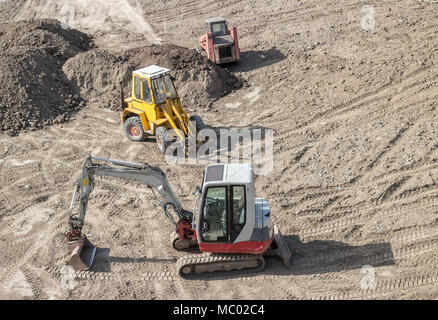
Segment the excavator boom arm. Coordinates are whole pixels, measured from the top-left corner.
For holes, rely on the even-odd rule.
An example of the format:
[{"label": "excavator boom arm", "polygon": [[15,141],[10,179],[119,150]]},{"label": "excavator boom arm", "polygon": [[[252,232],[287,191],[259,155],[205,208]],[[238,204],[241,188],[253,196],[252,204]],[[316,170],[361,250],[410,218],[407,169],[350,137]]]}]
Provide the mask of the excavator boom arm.
[{"label": "excavator boom arm", "polygon": [[[169,205],[180,219],[189,219],[191,222],[193,214],[183,209],[177,197],[166,178],[164,173],[159,168],[153,167],[148,164],[143,164],[89,156],[86,159],[83,166],[81,178],[76,182],[73,197],[70,207],[73,211],[76,198],[79,192],[80,197],[79,214],[70,216],[70,224],[71,230],[81,231],[84,222],[89,195],[92,193],[94,186],[94,176],[107,176],[131,180],[138,181],[158,191],[164,201],[160,201],[160,206],[163,210],[174,227],[176,228],[177,225],[169,211]],[[112,167],[105,165],[93,163],[92,160],[98,160],[117,165],[119,167]]]}]

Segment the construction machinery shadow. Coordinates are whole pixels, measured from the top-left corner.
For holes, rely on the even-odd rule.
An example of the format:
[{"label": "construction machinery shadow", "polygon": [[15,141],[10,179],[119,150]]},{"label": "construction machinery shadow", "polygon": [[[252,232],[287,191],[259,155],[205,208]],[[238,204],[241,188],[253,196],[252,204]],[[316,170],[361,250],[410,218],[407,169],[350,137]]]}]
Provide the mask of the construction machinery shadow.
[{"label": "construction machinery shadow", "polygon": [[100,272],[104,273],[111,272],[111,265],[114,263],[153,263],[151,264],[160,263],[166,264],[171,263],[176,263],[177,259],[175,258],[168,259],[162,258],[156,258],[140,257],[136,258],[124,257],[110,256],[110,248],[96,248],[96,254],[94,260],[93,266],[91,267],[90,271],[96,272]]},{"label": "construction machinery shadow", "polygon": [[317,240],[304,243],[300,241],[299,237],[289,235],[284,238],[292,252],[291,264],[291,268],[285,268],[281,260],[275,257],[265,257],[266,262],[266,266],[263,271],[254,273],[247,271],[228,273],[224,272],[205,276],[192,279],[213,280],[222,280],[245,277],[272,276],[309,275],[316,277],[322,274],[357,269],[360,274],[362,267],[370,265],[374,268],[384,266],[395,265],[395,260],[390,242],[377,243],[355,246],[337,241],[327,240]]},{"label": "construction machinery shadow", "polygon": [[[358,270],[367,265],[377,267],[395,265],[395,261],[390,242],[377,243],[354,246],[337,241],[327,240],[317,240],[304,243],[300,241],[299,236],[284,236],[285,240],[292,251],[291,268],[285,268],[281,260],[275,257],[265,257],[266,261],[266,266],[263,271],[255,273],[248,271],[219,272],[210,274],[204,274],[193,277],[193,280],[221,280],[245,277],[295,275],[311,275],[316,277],[321,274],[358,269]],[[151,265],[158,264],[176,264],[177,258],[140,257],[136,258],[110,256],[110,248],[97,248],[94,264],[90,270],[94,272],[105,273],[111,272],[111,265],[114,263],[151,263]]]},{"label": "construction machinery shadow", "polygon": [[[265,134],[267,130],[273,130],[273,129],[265,127],[258,125],[251,125],[249,126],[236,126],[222,127],[218,127],[206,126],[207,129],[211,129],[216,132],[216,133],[219,139],[220,138],[223,131],[229,132],[233,130],[239,131],[239,132],[243,130],[248,130],[252,139],[259,138],[264,139],[266,135]],[[256,131],[260,131],[260,136],[256,135],[255,133]]]},{"label": "construction machinery shadow", "polygon": [[313,275],[350,270],[355,269],[360,269],[366,265],[372,265],[372,267],[378,267],[391,265],[395,265],[395,260],[390,242],[375,243],[356,246],[337,241],[329,240],[316,240],[305,243],[301,241],[299,237],[294,235],[284,237],[293,253],[291,261],[291,266],[290,270],[280,269],[280,265],[274,261],[270,264],[267,263],[267,269],[264,271],[268,274],[276,274],[281,273],[297,275]]},{"label": "construction machinery shadow", "polygon": [[[230,156],[231,151],[239,148],[240,156],[243,151],[244,144],[249,142],[251,144],[257,143],[262,149],[266,150],[266,144],[265,140],[268,130],[272,132],[274,131],[269,128],[264,127],[255,125],[256,126],[249,126],[241,127],[243,126],[223,127],[212,127],[208,128],[215,131],[217,138],[217,142],[216,146],[213,146],[212,150],[209,150],[211,155],[218,156],[225,151]],[[226,141],[225,145],[221,145],[221,140]],[[226,134],[228,137],[227,139]]]},{"label": "construction machinery shadow", "polygon": [[247,72],[266,67],[281,61],[287,57],[275,47],[270,48],[272,49],[264,50],[250,50],[241,52],[241,56],[239,64],[227,64],[221,65],[225,68],[234,73],[239,72]]}]

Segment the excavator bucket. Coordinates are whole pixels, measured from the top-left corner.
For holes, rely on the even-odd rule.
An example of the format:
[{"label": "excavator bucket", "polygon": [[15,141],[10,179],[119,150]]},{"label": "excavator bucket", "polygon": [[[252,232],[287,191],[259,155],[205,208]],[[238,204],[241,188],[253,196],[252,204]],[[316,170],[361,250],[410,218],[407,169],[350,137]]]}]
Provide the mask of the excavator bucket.
[{"label": "excavator bucket", "polygon": [[69,258],[68,265],[72,266],[75,270],[89,270],[93,263],[96,251],[96,247],[94,247],[84,234],[80,239],[68,242]]},{"label": "excavator bucket", "polygon": [[275,222],[274,223],[274,240],[272,244],[271,245],[271,249],[269,253],[270,255],[274,255],[279,257],[283,260],[285,267],[289,268],[291,267],[290,262],[290,261],[292,254],[287,244]]}]

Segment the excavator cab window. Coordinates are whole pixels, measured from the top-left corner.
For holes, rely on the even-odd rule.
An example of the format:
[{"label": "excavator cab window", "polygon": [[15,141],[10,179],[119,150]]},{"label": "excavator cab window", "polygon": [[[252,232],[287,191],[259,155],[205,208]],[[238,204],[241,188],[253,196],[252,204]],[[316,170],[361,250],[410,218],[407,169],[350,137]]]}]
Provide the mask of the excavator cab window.
[{"label": "excavator cab window", "polygon": [[246,222],[246,197],[245,186],[229,186],[211,187],[207,189],[204,201],[203,215],[201,222],[201,233],[202,239],[206,242],[220,242],[218,243],[234,242],[241,232]]},{"label": "excavator cab window", "polygon": [[227,187],[211,187],[207,189],[204,201],[204,206],[202,214],[201,227],[201,235],[203,240],[207,242],[228,242],[228,227],[227,218],[228,214],[227,197]]},{"label": "excavator cab window", "polygon": [[231,215],[232,215],[230,227],[230,241],[233,242],[238,237],[244,226],[246,221],[246,199],[245,186],[232,186],[230,190],[231,194],[230,198],[232,199],[232,211]]}]

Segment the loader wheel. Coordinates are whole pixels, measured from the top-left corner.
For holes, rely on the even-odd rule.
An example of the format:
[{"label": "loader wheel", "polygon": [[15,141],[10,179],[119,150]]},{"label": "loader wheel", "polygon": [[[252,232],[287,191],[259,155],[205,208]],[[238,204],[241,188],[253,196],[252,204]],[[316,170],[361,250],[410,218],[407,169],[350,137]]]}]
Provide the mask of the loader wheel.
[{"label": "loader wheel", "polygon": [[199,132],[205,128],[205,126],[201,117],[196,115],[189,117],[189,121],[194,121],[195,123],[197,133],[198,132]]},{"label": "loader wheel", "polygon": [[131,141],[135,141],[137,142],[142,141],[145,139],[146,135],[143,129],[141,121],[139,117],[134,116],[127,119],[124,124],[124,128],[125,134]]},{"label": "loader wheel", "polygon": [[171,142],[168,137],[167,130],[165,127],[158,127],[156,130],[156,139],[158,147],[161,153],[165,154],[167,148],[170,144]]}]

